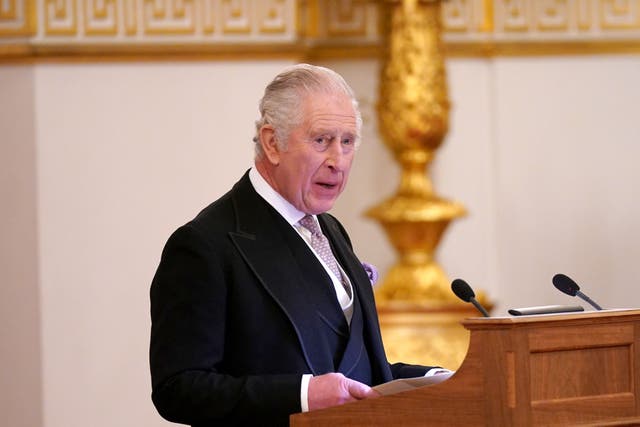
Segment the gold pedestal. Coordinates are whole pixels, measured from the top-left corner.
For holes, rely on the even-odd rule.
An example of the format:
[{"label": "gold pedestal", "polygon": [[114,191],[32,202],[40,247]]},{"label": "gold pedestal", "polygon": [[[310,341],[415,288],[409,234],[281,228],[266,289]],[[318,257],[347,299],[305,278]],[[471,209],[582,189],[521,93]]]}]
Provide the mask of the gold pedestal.
[{"label": "gold pedestal", "polygon": [[471,306],[456,304],[444,305],[440,307],[431,307],[414,304],[410,305],[402,304],[386,304],[378,309],[384,344],[389,361],[428,365],[438,365],[449,369],[456,370],[462,362],[466,354],[469,342],[469,332],[460,325],[460,319],[468,317],[478,317],[477,311]]},{"label": "gold pedestal", "polygon": [[453,369],[458,367],[465,355],[468,344],[468,334],[459,323],[463,317],[477,317],[477,312],[456,298],[450,289],[450,280],[434,258],[437,246],[451,221],[464,215],[466,211],[461,204],[444,199],[436,194],[427,172],[428,168],[448,129],[449,100],[447,94],[446,77],[441,39],[441,0],[386,0],[382,9],[382,26],[385,37],[378,104],[379,129],[385,143],[402,169],[399,188],[395,195],[368,210],[366,214],[380,223],[399,255],[399,259],[376,289],[376,297],[385,347],[390,360],[440,365]]}]

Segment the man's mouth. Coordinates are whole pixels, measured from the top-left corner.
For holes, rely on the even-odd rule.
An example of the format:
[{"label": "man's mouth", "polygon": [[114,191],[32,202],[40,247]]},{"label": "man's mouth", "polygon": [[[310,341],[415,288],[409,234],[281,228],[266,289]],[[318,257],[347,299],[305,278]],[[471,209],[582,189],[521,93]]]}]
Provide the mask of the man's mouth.
[{"label": "man's mouth", "polygon": [[318,182],[317,185],[319,185],[324,188],[328,189],[332,189],[336,187],[339,184],[334,183]]}]

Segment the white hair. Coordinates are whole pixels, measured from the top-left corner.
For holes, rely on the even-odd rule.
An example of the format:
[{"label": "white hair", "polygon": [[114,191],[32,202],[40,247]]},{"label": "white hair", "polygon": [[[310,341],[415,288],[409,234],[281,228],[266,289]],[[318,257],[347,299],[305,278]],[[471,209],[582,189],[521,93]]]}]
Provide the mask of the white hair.
[{"label": "white hair", "polygon": [[279,74],[269,83],[265,89],[264,95],[259,104],[260,118],[255,122],[256,133],[253,139],[255,146],[255,155],[258,160],[264,155],[259,139],[260,128],[267,124],[273,126],[278,145],[282,150],[286,149],[289,136],[292,130],[303,123],[302,101],[311,93],[343,94],[348,96],[351,100],[356,118],[356,148],[359,144],[362,122],[361,114],[353,91],[342,77],[333,70],[323,67],[306,64],[297,64],[286,69]]}]

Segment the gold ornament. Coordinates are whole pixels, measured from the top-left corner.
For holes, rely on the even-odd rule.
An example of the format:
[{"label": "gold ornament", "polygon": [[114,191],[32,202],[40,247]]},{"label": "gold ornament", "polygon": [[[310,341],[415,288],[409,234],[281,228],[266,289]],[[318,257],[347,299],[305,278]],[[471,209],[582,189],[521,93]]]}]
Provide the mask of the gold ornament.
[{"label": "gold ornament", "polygon": [[413,360],[424,358],[429,347],[442,364],[455,368],[462,360],[468,344],[468,335],[458,323],[463,316],[474,316],[473,310],[461,309],[461,303],[451,291],[448,277],[435,260],[436,248],[450,222],[466,214],[465,208],[459,203],[446,200],[435,194],[431,180],[426,172],[448,129],[449,104],[441,36],[441,1],[411,0],[387,0],[382,8],[382,16],[385,45],[380,82],[380,94],[377,108],[380,130],[385,143],[401,166],[402,173],[399,188],[395,195],[367,211],[366,215],[379,221],[399,255],[399,260],[389,271],[376,291],[382,331],[391,359],[404,357]]}]

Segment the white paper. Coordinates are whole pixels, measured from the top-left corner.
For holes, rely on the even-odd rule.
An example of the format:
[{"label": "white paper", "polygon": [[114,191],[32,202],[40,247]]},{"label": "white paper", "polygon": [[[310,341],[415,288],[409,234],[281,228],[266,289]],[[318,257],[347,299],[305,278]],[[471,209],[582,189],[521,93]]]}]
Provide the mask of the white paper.
[{"label": "white paper", "polygon": [[426,377],[424,376],[398,379],[373,387],[373,389],[377,391],[382,395],[388,395],[410,390],[429,385],[437,384],[446,380],[452,376],[455,372],[446,372]]}]

